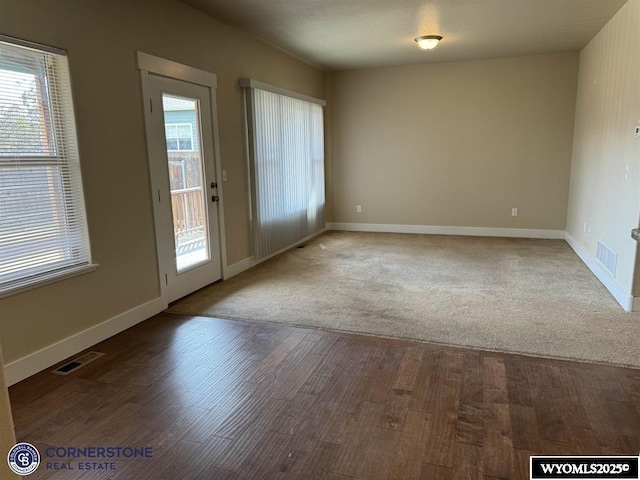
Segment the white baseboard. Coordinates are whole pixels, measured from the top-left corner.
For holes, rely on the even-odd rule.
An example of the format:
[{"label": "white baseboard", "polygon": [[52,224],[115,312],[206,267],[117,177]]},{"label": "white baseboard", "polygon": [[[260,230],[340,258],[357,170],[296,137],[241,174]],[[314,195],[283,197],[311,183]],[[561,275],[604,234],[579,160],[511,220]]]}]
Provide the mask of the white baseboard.
[{"label": "white baseboard", "polygon": [[326,228],[330,230],[370,232],[395,233],[431,234],[444,235],[477,236],[525,238],[548,239],[565,239],[565,232],[560,230],[525,229],[507,228],[477,227],[442,226],[416,225],[378,224],[352,223],[327,223]]},{"label": "white baseboard", "polygon": [[12,385],[56,364],[63,360],[111,337],[163,311],[162,299],[158,298],[118,315],[101,323],[17,360],[5,365],[5,373],[7,385]]},{"label": "white baseboard", "polygon": [[640,297],[634,297],[633,300],[632,312],[640,312]]},{"label": "white baseboard", "polygon": [[328,226],[326,226],[318,231],[312,234],[305,237],[294,243],[275,252],[257,260],[254,259],[253,266],[268,260],[289,250],[305,243],[328,230]]},{"label": "white baseboard", "polygon": [[604,270],[593,256],[568,233],[565,233],[565,239],[569,245],[591,271],[607,289],[624,310],[629,312],[634,311],[640,311],[639,306],[634,300],[633,296],[623,290],[623,288]]},{"label": "white baseboard", "polygon": [[297,242],[267,256],[258,260],[257,260],[252,256],[244,259],[232,265],[228,266],[225,271],[226,275],[224,281],[254,266],[278,255],[282,253],[306,242],[326,231],[326,227],[306,237],[305,237]]},{"label": "white baseboard", "polygon": [[234,264],[227,266],[225,272],[225,276],[224,280],[227,280],[240,273],[252,267],[254,263],[253,257],[248,257]]}]

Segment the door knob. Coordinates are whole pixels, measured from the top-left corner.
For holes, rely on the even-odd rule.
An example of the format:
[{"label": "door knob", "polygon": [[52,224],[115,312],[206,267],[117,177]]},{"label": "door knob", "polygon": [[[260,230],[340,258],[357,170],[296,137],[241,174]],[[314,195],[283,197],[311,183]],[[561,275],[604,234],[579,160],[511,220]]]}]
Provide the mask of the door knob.
[{"label": "door knob", "polygon": [[211,198],[212,202],[218,202],[219,200],[219,196],[215,195],[214,194]]}]

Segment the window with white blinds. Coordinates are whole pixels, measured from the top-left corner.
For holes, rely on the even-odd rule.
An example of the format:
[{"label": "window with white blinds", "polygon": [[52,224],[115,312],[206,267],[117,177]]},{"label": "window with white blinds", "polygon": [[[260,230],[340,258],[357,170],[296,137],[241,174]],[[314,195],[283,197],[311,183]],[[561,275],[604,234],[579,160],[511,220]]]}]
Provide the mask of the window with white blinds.
[{"label": "window with white blinds", "polygon": [[324,165],[323,101],[301,96],[297,98],[282,93],[273,86],[273,91],[265,89],[265,85],[251,80],[245,80],[240,83],[247,88],[249,128],[249,144],[253,212],[254,258],[258,260],[278,252],[323,229],[325,200]]},{"label": "window with white blinds", "polygon": [[90,249],[87,229],[67,58],[62,52],[0,36],[0,295],[4,295],[90,268]]}]

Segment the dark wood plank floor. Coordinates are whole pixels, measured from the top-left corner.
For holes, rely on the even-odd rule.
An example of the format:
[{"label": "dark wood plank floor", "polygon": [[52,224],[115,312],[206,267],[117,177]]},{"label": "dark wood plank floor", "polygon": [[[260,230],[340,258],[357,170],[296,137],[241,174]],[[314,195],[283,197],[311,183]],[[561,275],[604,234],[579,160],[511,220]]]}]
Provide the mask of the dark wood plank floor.
[{"label": "dark wood plank floor", "polygon": [[32,478],[192,479],[449,479],[527,479],[530,454],[637,454],[640,450],[640,371],[551,360],[280,326],[161,314],[92,348],[107,355],[64,378],[44,372],[10,388],[18,439],[36,444],[42,454],[47,446],[153,446],[153,460],[116,461],[116,471],[78,470],[77,460],[69,463],[74,470],[46,470],[47,457]]}]

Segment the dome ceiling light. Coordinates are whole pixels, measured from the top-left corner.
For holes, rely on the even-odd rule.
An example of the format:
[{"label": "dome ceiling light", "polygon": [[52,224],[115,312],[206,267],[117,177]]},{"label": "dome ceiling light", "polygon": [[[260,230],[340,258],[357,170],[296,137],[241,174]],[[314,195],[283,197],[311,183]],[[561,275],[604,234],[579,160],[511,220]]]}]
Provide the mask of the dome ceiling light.
[{"label": "dome ceiling light", "polygon": [[419,47],[425,50],[430,50],[436,47],[443,37],[438,35],[427,35],[423,36],[419,36],[414,39],[418,44]]}]

